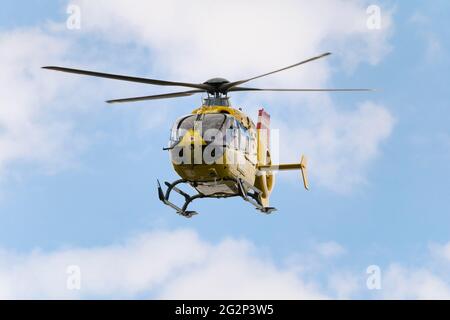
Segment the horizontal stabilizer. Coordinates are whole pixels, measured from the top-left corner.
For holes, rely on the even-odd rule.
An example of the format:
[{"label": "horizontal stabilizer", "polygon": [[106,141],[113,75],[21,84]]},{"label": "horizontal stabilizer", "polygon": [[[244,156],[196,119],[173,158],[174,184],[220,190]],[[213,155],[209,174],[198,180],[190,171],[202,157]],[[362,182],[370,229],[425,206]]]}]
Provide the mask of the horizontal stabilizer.
[{"label": "horizontal stabilizer", "polygon": [[302,155],[300,163],[289,164],[269,165],[261,165],[257,168],[261,171],[278,171],[297,170],[301,170],[301,175],[305,189],[309,191],[309,184],[307,176],[307,158],[303,155]]}]

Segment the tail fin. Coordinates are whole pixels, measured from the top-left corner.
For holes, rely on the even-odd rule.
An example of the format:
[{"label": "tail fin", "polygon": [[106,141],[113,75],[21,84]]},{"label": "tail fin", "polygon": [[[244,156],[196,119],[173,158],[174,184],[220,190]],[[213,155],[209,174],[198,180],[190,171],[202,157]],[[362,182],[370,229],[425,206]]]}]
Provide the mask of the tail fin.
[{"label": "tail fin", "polygon": [[309,190],[309,184],[307,176],[307,158],[303,155],[302,155],[300,163],[300,168],[305,189],[308,190]]},{"label": "tail fin", "polygon": [[258,165],[265,165],[269,164],[270,160],[270,116],[264,109],[260,109],[258,113],[257,132],[258,136],[257,138],[258,144],[257,148],[258,158]]},{"label": "tail fin", "polygon": [[[270,143],[270,116],[264,109],[260,109],[258,113],[257,132],[257,160],[258,166],[271,166]],[[270,195],[275,183],[275,178],[272,172],[262,172],[262,174],[257,176],[255,180],[255,187],[262,191],[261,198],[260,197],[261,203],[265,208],[269,207],[269,201]]]}]

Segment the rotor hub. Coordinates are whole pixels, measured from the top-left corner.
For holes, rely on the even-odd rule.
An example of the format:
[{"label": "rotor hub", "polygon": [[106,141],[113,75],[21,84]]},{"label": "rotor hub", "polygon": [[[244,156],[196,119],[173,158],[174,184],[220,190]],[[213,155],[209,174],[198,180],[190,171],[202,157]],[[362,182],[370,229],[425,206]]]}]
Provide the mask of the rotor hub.
[{"label": "rotor hub", "polygon": [[213,90],[208,90],[208,93],[213,94],[217,96],[220,96],[220,94],[225,94],[226,92],[221,90],[221,87],[225,85],[226,84],[230,83],[230,81],[224,78],[219,77],[215,77],[217,78],[213,78],[208,80],[203,84],[210,86],[212,89]]},{"label": "rotor hub", "polygon": [[214,86],[219,86],[226,83],[230,83],[230,81],[226,79],[218,77],[215,77],[217,78],[213,78],[208,80],[207,81],[203,83],[206,84]]}]

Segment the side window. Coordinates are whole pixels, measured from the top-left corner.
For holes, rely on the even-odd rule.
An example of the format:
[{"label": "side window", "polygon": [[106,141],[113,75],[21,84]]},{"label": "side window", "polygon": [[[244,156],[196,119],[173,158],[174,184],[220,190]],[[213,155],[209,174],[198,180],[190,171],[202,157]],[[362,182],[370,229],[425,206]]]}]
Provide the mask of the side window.
[{"label": "side window", "polygon": [[240,130],[239,123],[235,118],[234,121],[233,138],[233,145],[236,150],[239,150],[240,146]]},{"label": "side window", "polygon": [[250,131],[249,133],[249,151],[248,151],[251,156],[255,156],[256,154],[256,141],[254,133],[250,135]]},{"label": "side window", "polygon": [[228,121],[228,124],[226,130],[226,143],[229,147],[233,149],[237,149],[238,147],[238,129],[237,124],[234,118],[230,117]]},{"label": "side window", "polygon": [[240,150],[248,154],[249,152],[250,136],[247,128],[245,128],[240,122],[239,124],[240,139],[239,144]]}]

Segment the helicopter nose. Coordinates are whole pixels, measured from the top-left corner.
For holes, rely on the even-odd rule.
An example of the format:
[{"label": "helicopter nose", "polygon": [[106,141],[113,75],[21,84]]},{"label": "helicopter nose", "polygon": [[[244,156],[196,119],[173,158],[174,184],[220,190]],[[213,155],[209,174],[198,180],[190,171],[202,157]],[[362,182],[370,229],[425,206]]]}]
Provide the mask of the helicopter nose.
[{"label": "helicopter nose", "polygon": [[205,145],[206,143],[198,131],[193,130],[189,130],[183,137],[179,144],[177,145],[181,146],[198,145]]}]

